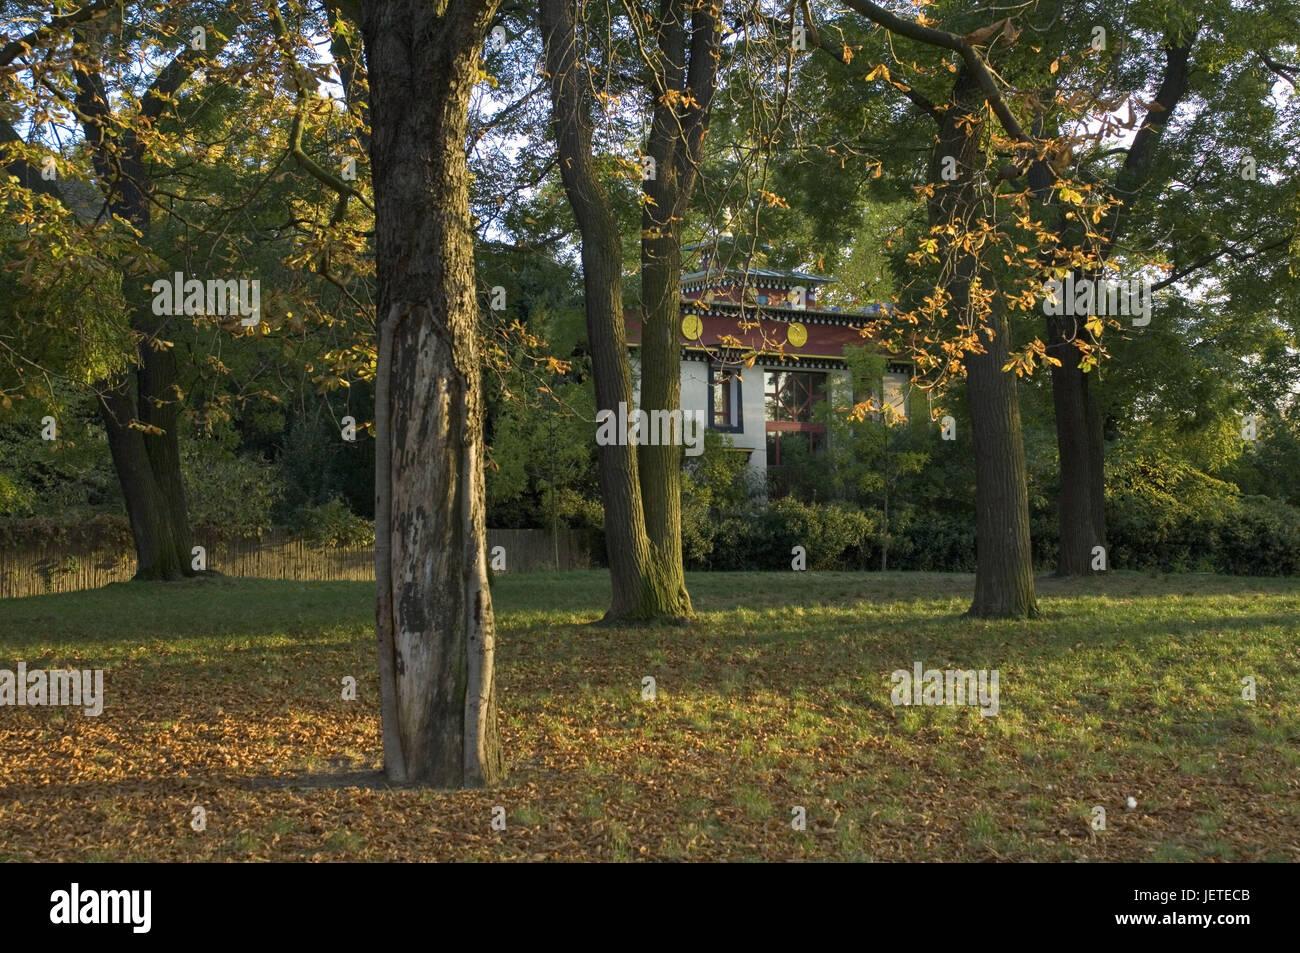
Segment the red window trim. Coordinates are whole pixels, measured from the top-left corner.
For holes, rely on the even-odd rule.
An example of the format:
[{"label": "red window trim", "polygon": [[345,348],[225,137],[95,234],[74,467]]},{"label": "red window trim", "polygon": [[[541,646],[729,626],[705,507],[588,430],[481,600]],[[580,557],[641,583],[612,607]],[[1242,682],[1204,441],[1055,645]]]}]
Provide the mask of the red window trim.
[{"label": "red window trim", "polygon": [[825,433],[826,429],[825,424],[797,421],[765,421],[765,427],[767,431],[787,431],[817,433]]}]

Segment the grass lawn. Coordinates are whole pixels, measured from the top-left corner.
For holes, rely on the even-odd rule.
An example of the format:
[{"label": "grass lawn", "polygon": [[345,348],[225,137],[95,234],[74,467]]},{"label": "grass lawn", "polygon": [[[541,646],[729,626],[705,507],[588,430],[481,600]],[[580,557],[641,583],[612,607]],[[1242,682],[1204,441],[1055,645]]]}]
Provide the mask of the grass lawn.
[{"label": "grass lawn", "polygon": [[[502,577],[495,582],[501,721],[511,776],[494,791],[449,792],[389,789],[373,775],[381,759],[372,623],[373,584],[212,579],[176,584],[115,584],[100,590],[0,601],[0,668],[103,668],[107,705],[98,719],[74,709],[0,707],[0,860],[758,860],[1300,860],[1300,581],[1126,574],[1067,583],[1040,578],[1041,619],[1026,623],[964,620],[972,578],[948,574],[693,574],[687,579],[699,618],[689,628],[613,629],[594,627],[609,593],[605,573]],[[974,708],[893,706],[889,673],[917,662],[928,668],[999,669],[1000,711],[986,719]],[[356,677],[359,700],[342,700],[341,679]],[[1245,675],[1256,679],[1257,700],[1241,698]],[[1093,807],[1106,810],[1106,831],[1092,830]],[[656,679],[657,698],[642,701],[644,676]],[[806,831],[791,828],[795,806],[806,809]],[[191,829],[196,805],[206,810],[206,831]],[[491,827],[495,806],[505,808],[506,830]]]}]

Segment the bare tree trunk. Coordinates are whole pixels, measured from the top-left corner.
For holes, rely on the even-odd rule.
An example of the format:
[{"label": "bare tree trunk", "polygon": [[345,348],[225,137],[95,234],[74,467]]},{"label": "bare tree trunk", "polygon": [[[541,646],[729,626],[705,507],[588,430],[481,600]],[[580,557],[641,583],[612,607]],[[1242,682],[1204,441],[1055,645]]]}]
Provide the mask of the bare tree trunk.
[{"label": "bare tree trunk", "polygon": [[1090,571],[1093,547],[1102,543],[1104,524],[1100,527],[1095,523],[1093,502],[1094,484],[1092,469],[1095,463],[1092,446],[1088,438],[1089,396],[1088,376],[1080,368],[1080,351],[1072,343],[1077,333],[1083,333],[1082,320],[1066,316],[1049,317],[1048,354],[1062,363],[1051,368],[1059,466],[1058,512],[1060,539],[1057,574],[1064,576],[1087,575]]},{"label": "bare tree trunk", "polygon": [[491,785],[504,777],[504,762],[498,734],[494,672],[494,623],[487,576],[483,454],[483,410],[465,144],[468,106],[480,50],[496,0],[454,0],[439,7],[417,0],[365,4],[363,17],[372,122],[371,159],[375,195],[379,341],[376,396],[377,631],[386,770],[390,779],[452,788]]}]

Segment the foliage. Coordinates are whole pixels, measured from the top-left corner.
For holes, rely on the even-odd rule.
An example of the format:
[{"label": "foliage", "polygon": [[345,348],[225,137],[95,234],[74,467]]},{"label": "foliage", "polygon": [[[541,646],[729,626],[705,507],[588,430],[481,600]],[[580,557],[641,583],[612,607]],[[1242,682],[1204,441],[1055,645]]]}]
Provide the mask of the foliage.
[{"label": "foliage", "polygon": [[[42,395],[15,402],[11,410],[0,414],[0,516],[54,516],[63,519],[106,511],[120,512],[121,498],[102,430],[86,403],[76,399],[76,393],[56,381],[51,403]],[[45,416],[54,417],[56,439],[43,439]]]},{"label": "foliage", "polygon": [[0,519],[0,544],[5,550],[21,552],[25,550],[58,547],[85,552],[105,551],[113,553],[129,552],[132,542],[130,527],[124,515],[103,513],[87,517],[73,513],[60,516],[41,516]]},{"label": "foliage", "polygon": [[[857,509],[841,504],[806,504],[791,498],[784,498],[765,505],[758,504],[722,515],[710,535],[714,546],[708,556],[693,563],[715,570],[761,569],[790,571],[795,557],[794,546],[804,547],[807,569],[845,568],[850,563],[850,553],[861,546],[874,528],[872,519]],[[706,536],[699,530],[692,530],[697,536]]]},{"label": "foliage", "polygon": [[293,515],[289,526],[310,544],[324,548],[359,548],[374,545],[374,524],[354,514],[346,504],[336,498],[319,504],[301,506]]},{"label": "foliage", "polygon": [[259,459],[234,453],[212,440],[188,440],[181,443],[182,473],[186,484],[189,515],[192,525],[213,530],[223,537],[260,538],[271,530],[273,508],[284,492],[278,468]]},{"label": "foliage", "polygon": [[1109,559],[1115,567],[1169,571],[1209,571],[1259,575],[1290,575],[1300,570],[1300,509],[1266,497],[1242,496],[1236,487],[1167,457],[1134,456],[1115,463],[1111,474],[1116,487],[1107,506],[1111,531]]},{"label": "foliage", "polygon": [[726,514],[746,512],[751,504],[751,498],[759,488],[755,486],[756,480],[748,464],[747,454],[736,450],[731,437],[710,429],[705,432],[702,454],[693,458],[688,457],[682,474],[682,533],[684,561],[691,566],[706,566],[713,551],[719,522]]}]

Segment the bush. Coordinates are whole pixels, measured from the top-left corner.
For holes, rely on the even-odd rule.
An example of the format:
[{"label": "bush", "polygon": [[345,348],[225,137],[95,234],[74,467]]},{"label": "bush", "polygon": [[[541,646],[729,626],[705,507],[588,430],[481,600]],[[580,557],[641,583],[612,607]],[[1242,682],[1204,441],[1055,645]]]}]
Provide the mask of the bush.
[{"label": "bush", "polygon": [[290,527],[311,545],[323,548],[359,548],[373,545],[375,540],[373,523],[355,514],[340,499],[336,498],[322,504],[304,506],[295,511]]},{"label": "bush", "polygon": [[128,521],[124,515],[99,514],[86,518],[75,511],[60,517],[32,517],[0,519],[0,549],[17,552],[58,546],[83,551],[133,552],[133,539]]},{"label": "bush", "polygon": [[1300,509],[1264,496],[1241,496],[1237,486],[1215,479],[1190,466],[1158,456],[1121,460],[1114,469],[1116,490],[1108,500],[1108,530],[1112,566],[1127,569],[1152,569],[1169,572],[1210,571],[1244,575],[1286,575],[1300,571]]},{"label": "bush", "polygon": [[[720,570],[787,570],[791,568],[793,546],[803,546],[806,552],[808,570],[852,568],[855,554],[875,530],[874,522],[864,513],[843,504],[806,504],[786,497],[766,505],[753,505],[742,511],[722,515],[710,529],[713,546],[706,559],[689,560],[690,568],[706,568]],[[690,534],[695,538],[704,538],[705,534],[693,527]],[[687,536],[685,524],[682,535]]]},{"label": "bush", "polygon": [[223,538],[259,538],[271,529],[273,510],[283,491],[278,468],[252,456],[235,454],[214,441],[202,440],[181,440],[181,465],[191,526],[205,528]]},{"label": "bush", "polygon": [[[888,559],[890,570],[971,572],[975,571],[975,526],[973,517],[964,513],[921,513],[911,509],[903,518],[895,517]],[[877,546],[872,564],[862,568],[879,568],[879,546]]]},{"label": "bush", "polygon": [[1283,502],[1262,496],[1242,497],[1232,520],[1219,528],[1218,571],[1243,575],[1291,575],[1300,571],[1300,510]]}]

